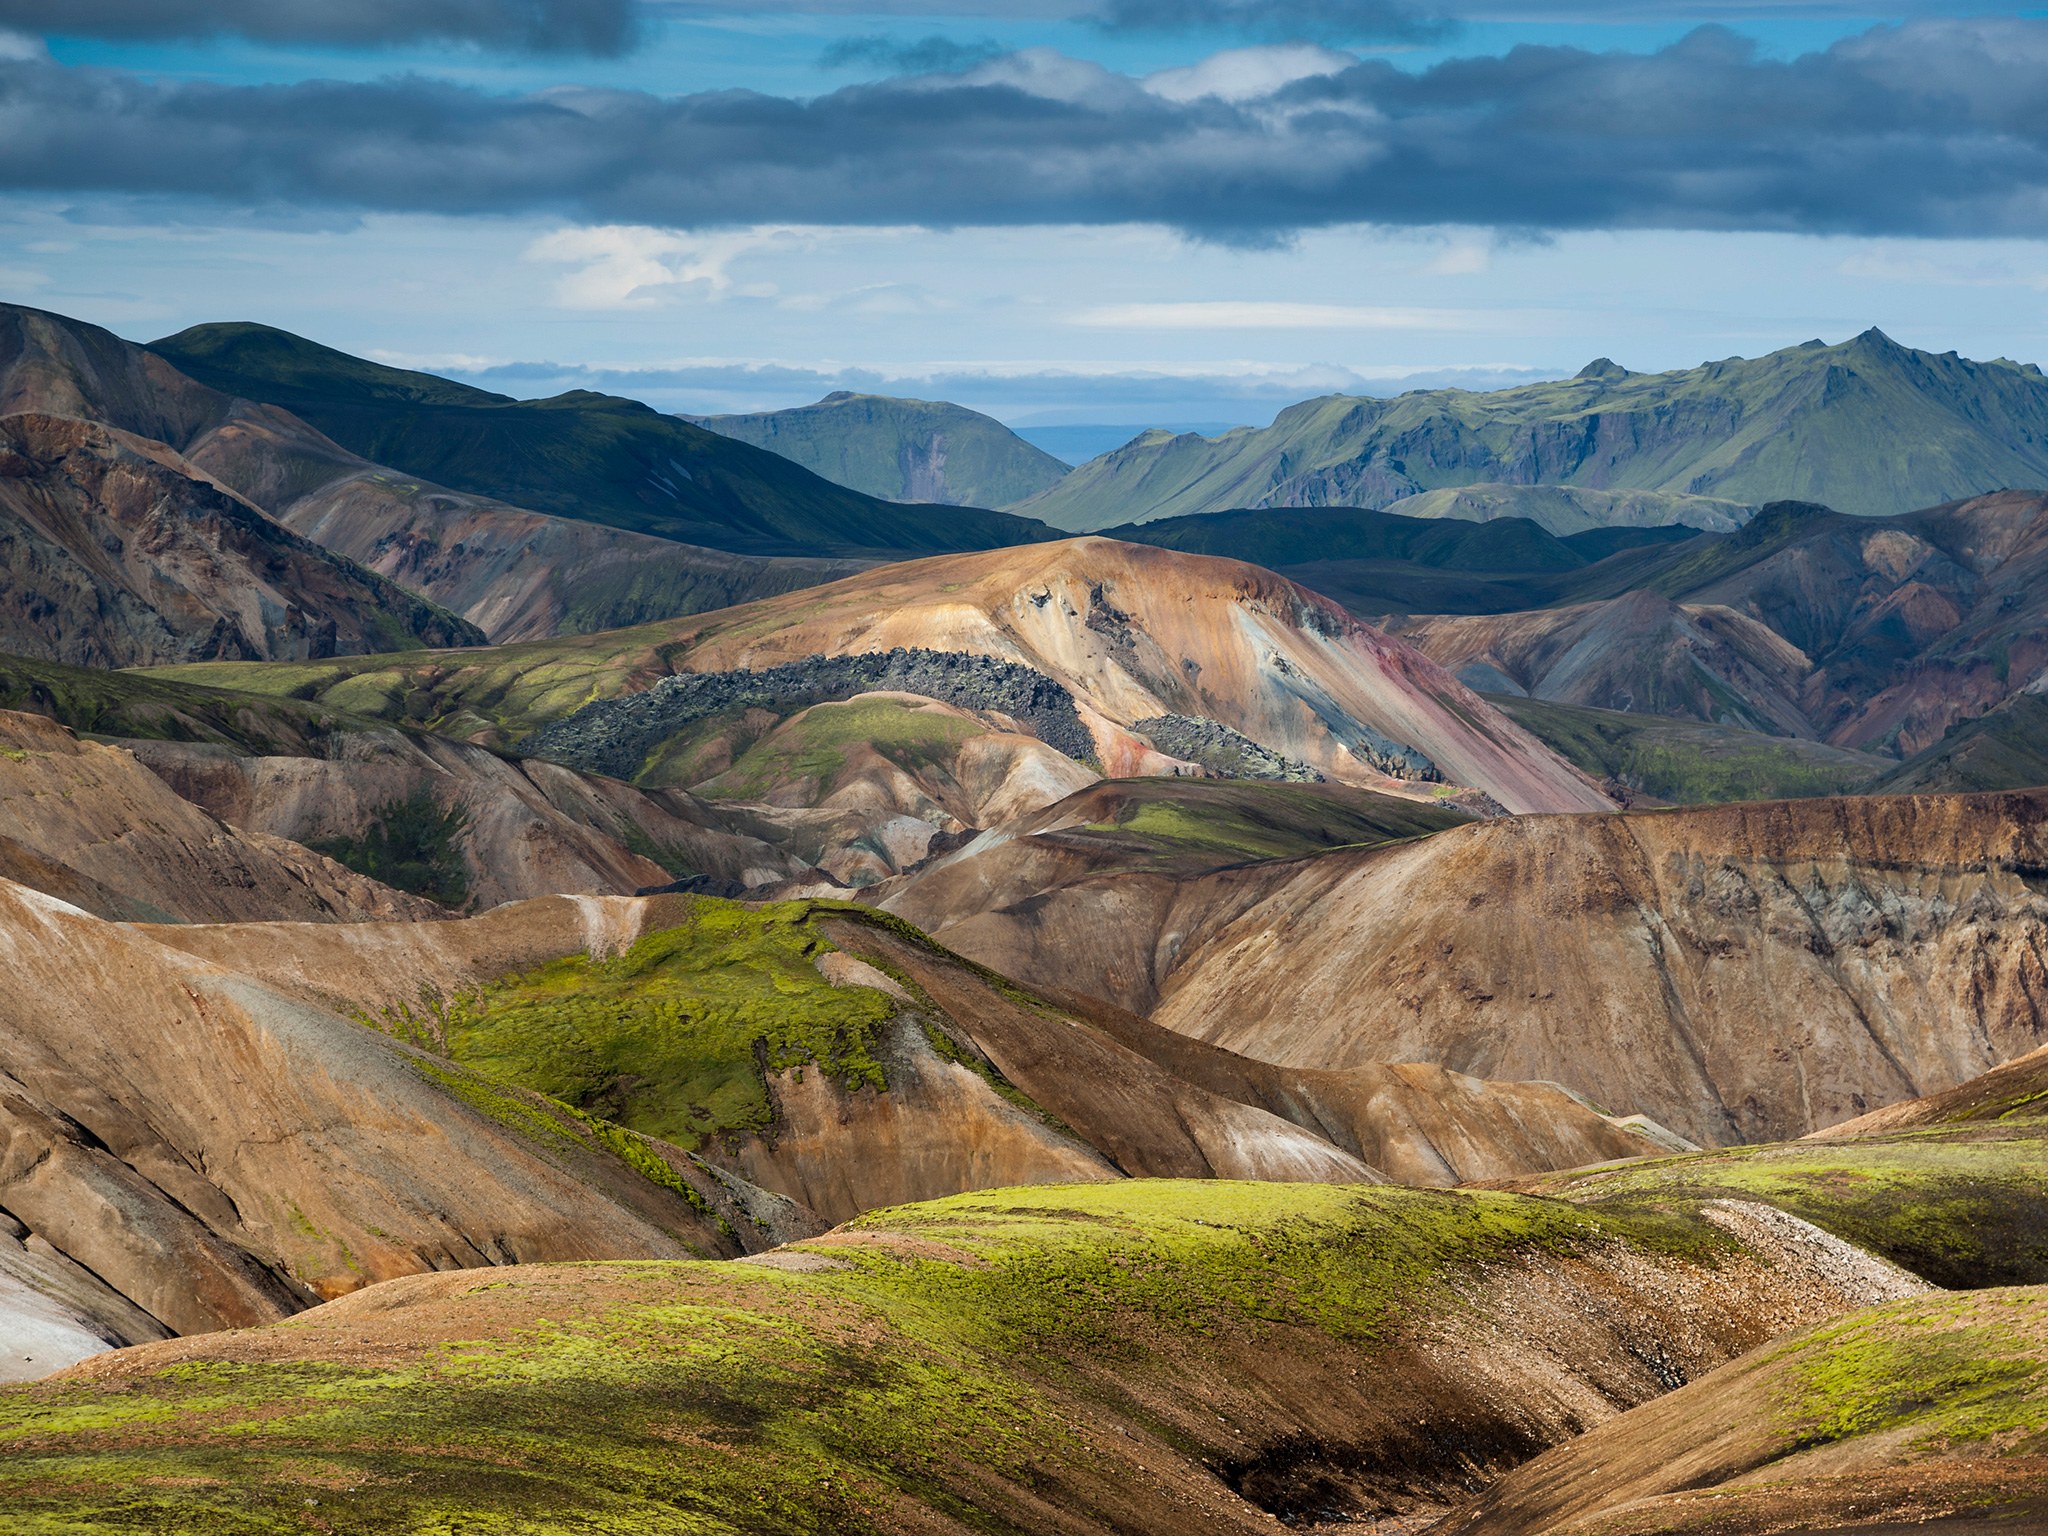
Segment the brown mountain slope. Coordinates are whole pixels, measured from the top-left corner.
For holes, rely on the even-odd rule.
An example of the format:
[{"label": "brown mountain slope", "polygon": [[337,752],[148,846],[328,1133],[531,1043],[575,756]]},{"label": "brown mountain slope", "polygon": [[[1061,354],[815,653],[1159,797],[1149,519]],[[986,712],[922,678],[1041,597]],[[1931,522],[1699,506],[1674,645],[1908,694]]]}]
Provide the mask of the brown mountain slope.
[{"label": "brown mountain slope", "polygon": [[1882,1535],[1983,1536],[2040,1529],[2048,1519],[2048,1288],[1900,1300],[1765,1347],[1680,1390],[1622,1416],[1516,1470],[1440,1527],[1449,1536],[1649,1536],[1764,1536],[1827,1529]]},{"label": "brown mountain slope", "polygon": [[1524,818],[1455,828],[1414,843],[1242,866],[1175,882],[1142,873],[1073,879],[1036,898],[1012,883],[1006,846],[962,850],[885,897],[962,952],[1031,984],[1098,996],[1188,1034],[1284,1066],[1330,1069],[1368,1061],[1422,1061],[1488,1078],[1557,1080],[1617,1113],[1641,1111],[1691,1139],[1712,1145],[1800,1135],[1884,1104],[1949,1087],[2048,1040],[2048,899],[2037,889],[2048,855],[2048,796],[2014,795],[1805,801],[1593,818]]},{"label": "brown mountain slope", "polygon": [[0,416],[0,650],[70,662],[113,666],[217,659],[306,659],[423,644],[469,644],[481,633],[387,581],[296,536],[160,444],[86,422],[41,414]]},{"label": "brown mountain slope", "polygon": [[102,922],[20,886],[0,886],[0,928],[12,936],[0,964],[0,1208],[39,1241],[172,1331],[193,1332],[270,1320],[378,1279],[430,1269],[531,1260],[737,1252],[724,1213],[740,1214],[726,1186],[676,1152],[668,1163],[652,1143],[607,1140],[584,1121],[415,1052],[375,1032],[163,943],[148,930]]},{"label": "brown mountain slope", "polygon": [[348,452],[288,411],[222,394],[180,373],[162,358],[95,326],[19,306],[0,305],[0,415],[35,413],[93,422],[166,446],[216,487],[225,487],[312,542],[460,615],[496,640],[583,631],[717,607],[830,578],[855,564],[740,556],[518,509],[487,498],[451,491],[382,468]]},{"label": "brown mountain slope", "polygon": [[1817,733],[1802,711],[1801,691],[1813,668],[1808,658],[1766,625],[1730,609],[1708,605],[1678,605],[1653,592],[1639,591],[1606,602],[1499,616],[1458,616],[1389,621],[1389,629],[1433,657],[1470,686],[1485,692],[1517,693],[1547,701],[1705,721],[1776,734],[1811,737]]},{"label": "brown mountain slope", "polygon": [[0,875],[106,917],[123,920],[234,921],[268,917],[316,920],[436,916],[434,905],[391,889],[283,838],[231,826],[187,802],[122,748],[86,742],[43,716],[0,710],[0,833],[6,849]]}]

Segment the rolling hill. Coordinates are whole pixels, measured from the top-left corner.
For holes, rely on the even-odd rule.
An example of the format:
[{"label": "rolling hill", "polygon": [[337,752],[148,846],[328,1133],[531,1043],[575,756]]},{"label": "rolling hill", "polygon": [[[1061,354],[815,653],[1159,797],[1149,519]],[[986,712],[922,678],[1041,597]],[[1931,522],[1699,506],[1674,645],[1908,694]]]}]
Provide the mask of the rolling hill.
[{"label": "rolling hill", "polygon": [[[1667,374],[1636,374],[1602,359],[1572,379],[1493,392],[1420,391],[1390,399],[1332,396],[1289,407],[1267,429],[1238,428],[1214,438],[1153,432],[1082,466],[1057,485],[1012,509],[1079,532],[1194,513],[1275,506],[1390,506],[1412,496],[1486,486],[1568,486],[1603,492],[1651,492],[1754,506],[1781,500],[1820,501],[1860,515],[1888,515],[2005,488],[2048,483],[2048,380],[2033,366],[1909,350],[1873,329],[1837,346],[1813,341],[1752,360],[1733,358]],[[1508,502],[1519,515],[1544,515],[1545,502]],[[1633,521],[1650,513],[1640,504],[1620,513]]]},{"label": "rolling hill", "polygon": [[1020,543],[1051,533],[1026,518],[963,508],[923,508],[878,500],[830,483],[789,460],[625,399],[576,390],[547,400],[521,401],[430,375],[383,366],[265,326],[237,323],[198,326],[150,344],[152,352],[215,390],[286,409],[359,457],[446,487],[565,518],[594,522],[701,546],[758,555],[889,557]]},{"label": "rolling hill", "polygon": [[830,481],[868,495],[901,502],[997,507],[1026,499],[1053,486],[1069,472],[1069,466],[1023,440],[995,419],[954,404],[840,392],[805,407],[760,413],[685,418],[714,432],[782,455]]}]

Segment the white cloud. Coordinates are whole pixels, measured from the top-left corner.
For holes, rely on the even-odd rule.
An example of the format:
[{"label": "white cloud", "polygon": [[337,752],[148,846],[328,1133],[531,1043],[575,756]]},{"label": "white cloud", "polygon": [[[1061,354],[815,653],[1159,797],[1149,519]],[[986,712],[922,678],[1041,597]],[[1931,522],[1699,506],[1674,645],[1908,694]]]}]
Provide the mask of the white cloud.
[{"label": "white cloud", "polygon": [[731,262],[746,252],[775,244],[786,232],[778,230],[749,230],[691,236],[648,227],[612,225],[562,229],[536,239],[525,251],[526,260],[575,268],[557,281],[556,294],[560,307],[584,310],[648,308],[672,296],[674,290],[700,283],[708,294],[723,295],[733,286],[728,270]]},{"label": "white cloud", "polygon": [[1453,245],[1441,252],[1427,264],[1424,270],[1431,275],[1448,276],[1480,275],[1489,271],[1491,266],[1491,251],[1488,246],[1476,244]]},{"label": "white cloud", "polygon": [[1498,324],[1501,317],[1492,311],[1388,306],[1357,306],[1275,301],[1201,301],[1170,303],[1132,303],[1100,306],[1079,312],[1068,323],[1088,328],[1160,330],[1475,330]]},{"label": "white cloud", "polygon": [[1142,78],[1144,89],[1168,101],[1187,102],[1210,96],[1233,102],[1259,100],[1296,81],[1339,73],[1358,62],[1356,56],[1304,42],[1229,50],[1212,55],[1191,66],[1163,70]]},{"label": "white cloud", "polygon": [[1853,255],[1841,262],[1837,270],[1844,276],[1878,282],[1981,288],[2017,287],[2048,291],[2048,271],[2034,265],[2022,270],[2003,258],[1971,261],[1938,260],[1881,250]]}]

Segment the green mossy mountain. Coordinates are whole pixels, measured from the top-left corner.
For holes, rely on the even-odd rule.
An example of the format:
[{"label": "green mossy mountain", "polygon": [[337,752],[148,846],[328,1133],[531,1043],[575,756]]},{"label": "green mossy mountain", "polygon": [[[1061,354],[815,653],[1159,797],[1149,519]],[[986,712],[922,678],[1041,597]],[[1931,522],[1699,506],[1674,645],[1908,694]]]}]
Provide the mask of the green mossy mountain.
[{"label": "green mossy mountain", "polygon": [[868,495],[901,502],[997,508],[1043,492],[1065,477],[1071,467],[1018,437],[999,421],[959,405],[840,391],[805,407],[757,413],[686,418],[719,434],[780,454],[830,481]]},{"label": "green mossy mountain", "polygon": [[522,401],[431,375],[376,364],[260,324],[230,323],[197,326],[151,344],[149,349],[191,377],[221,392],[286,408],[353,453],[437,484],[551,514],[746,554],[889,558],[1028,542],[1052,532],[1024,518],[966,508],[919,508],[881,501],[822,479],[788,460],[626,399],[579,390],[543,400]]},{"label": "green mossy mountain", "polygon": [[1732,358],[1666,374],[1635,374],[1604,361],[1570,379],[1492,392],[1424,390],[1389,399],[1335,395],[1290,406],[1267,429],[1239,428],[1214,438],[1154,431],[1081,467],[1055,487],[1013,509],[1074,531],[1247,506],[1387,506],[1422,493],[1484,485],[1554,485],[1712,497],[1752,506],[1785,499],[1820,501],[1860,515],[1894,514],[1993,490],[2048,483],[2048,381],[2035,366],[1906,349],[1874,329],[1835,346],[1814,341],[1751,360]]}]

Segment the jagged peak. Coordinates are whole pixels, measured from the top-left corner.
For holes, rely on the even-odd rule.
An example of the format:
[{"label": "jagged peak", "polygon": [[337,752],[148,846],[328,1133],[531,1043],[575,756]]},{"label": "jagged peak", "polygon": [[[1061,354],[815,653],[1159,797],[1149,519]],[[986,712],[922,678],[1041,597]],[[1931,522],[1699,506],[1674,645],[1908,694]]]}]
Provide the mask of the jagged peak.
[{"label": "jagged peak", "polygon": [[1574,377],[1579,380],[1612,380],[1630,377],[1630,371],[1609,358],[1602,356],[1585,365]]}]

